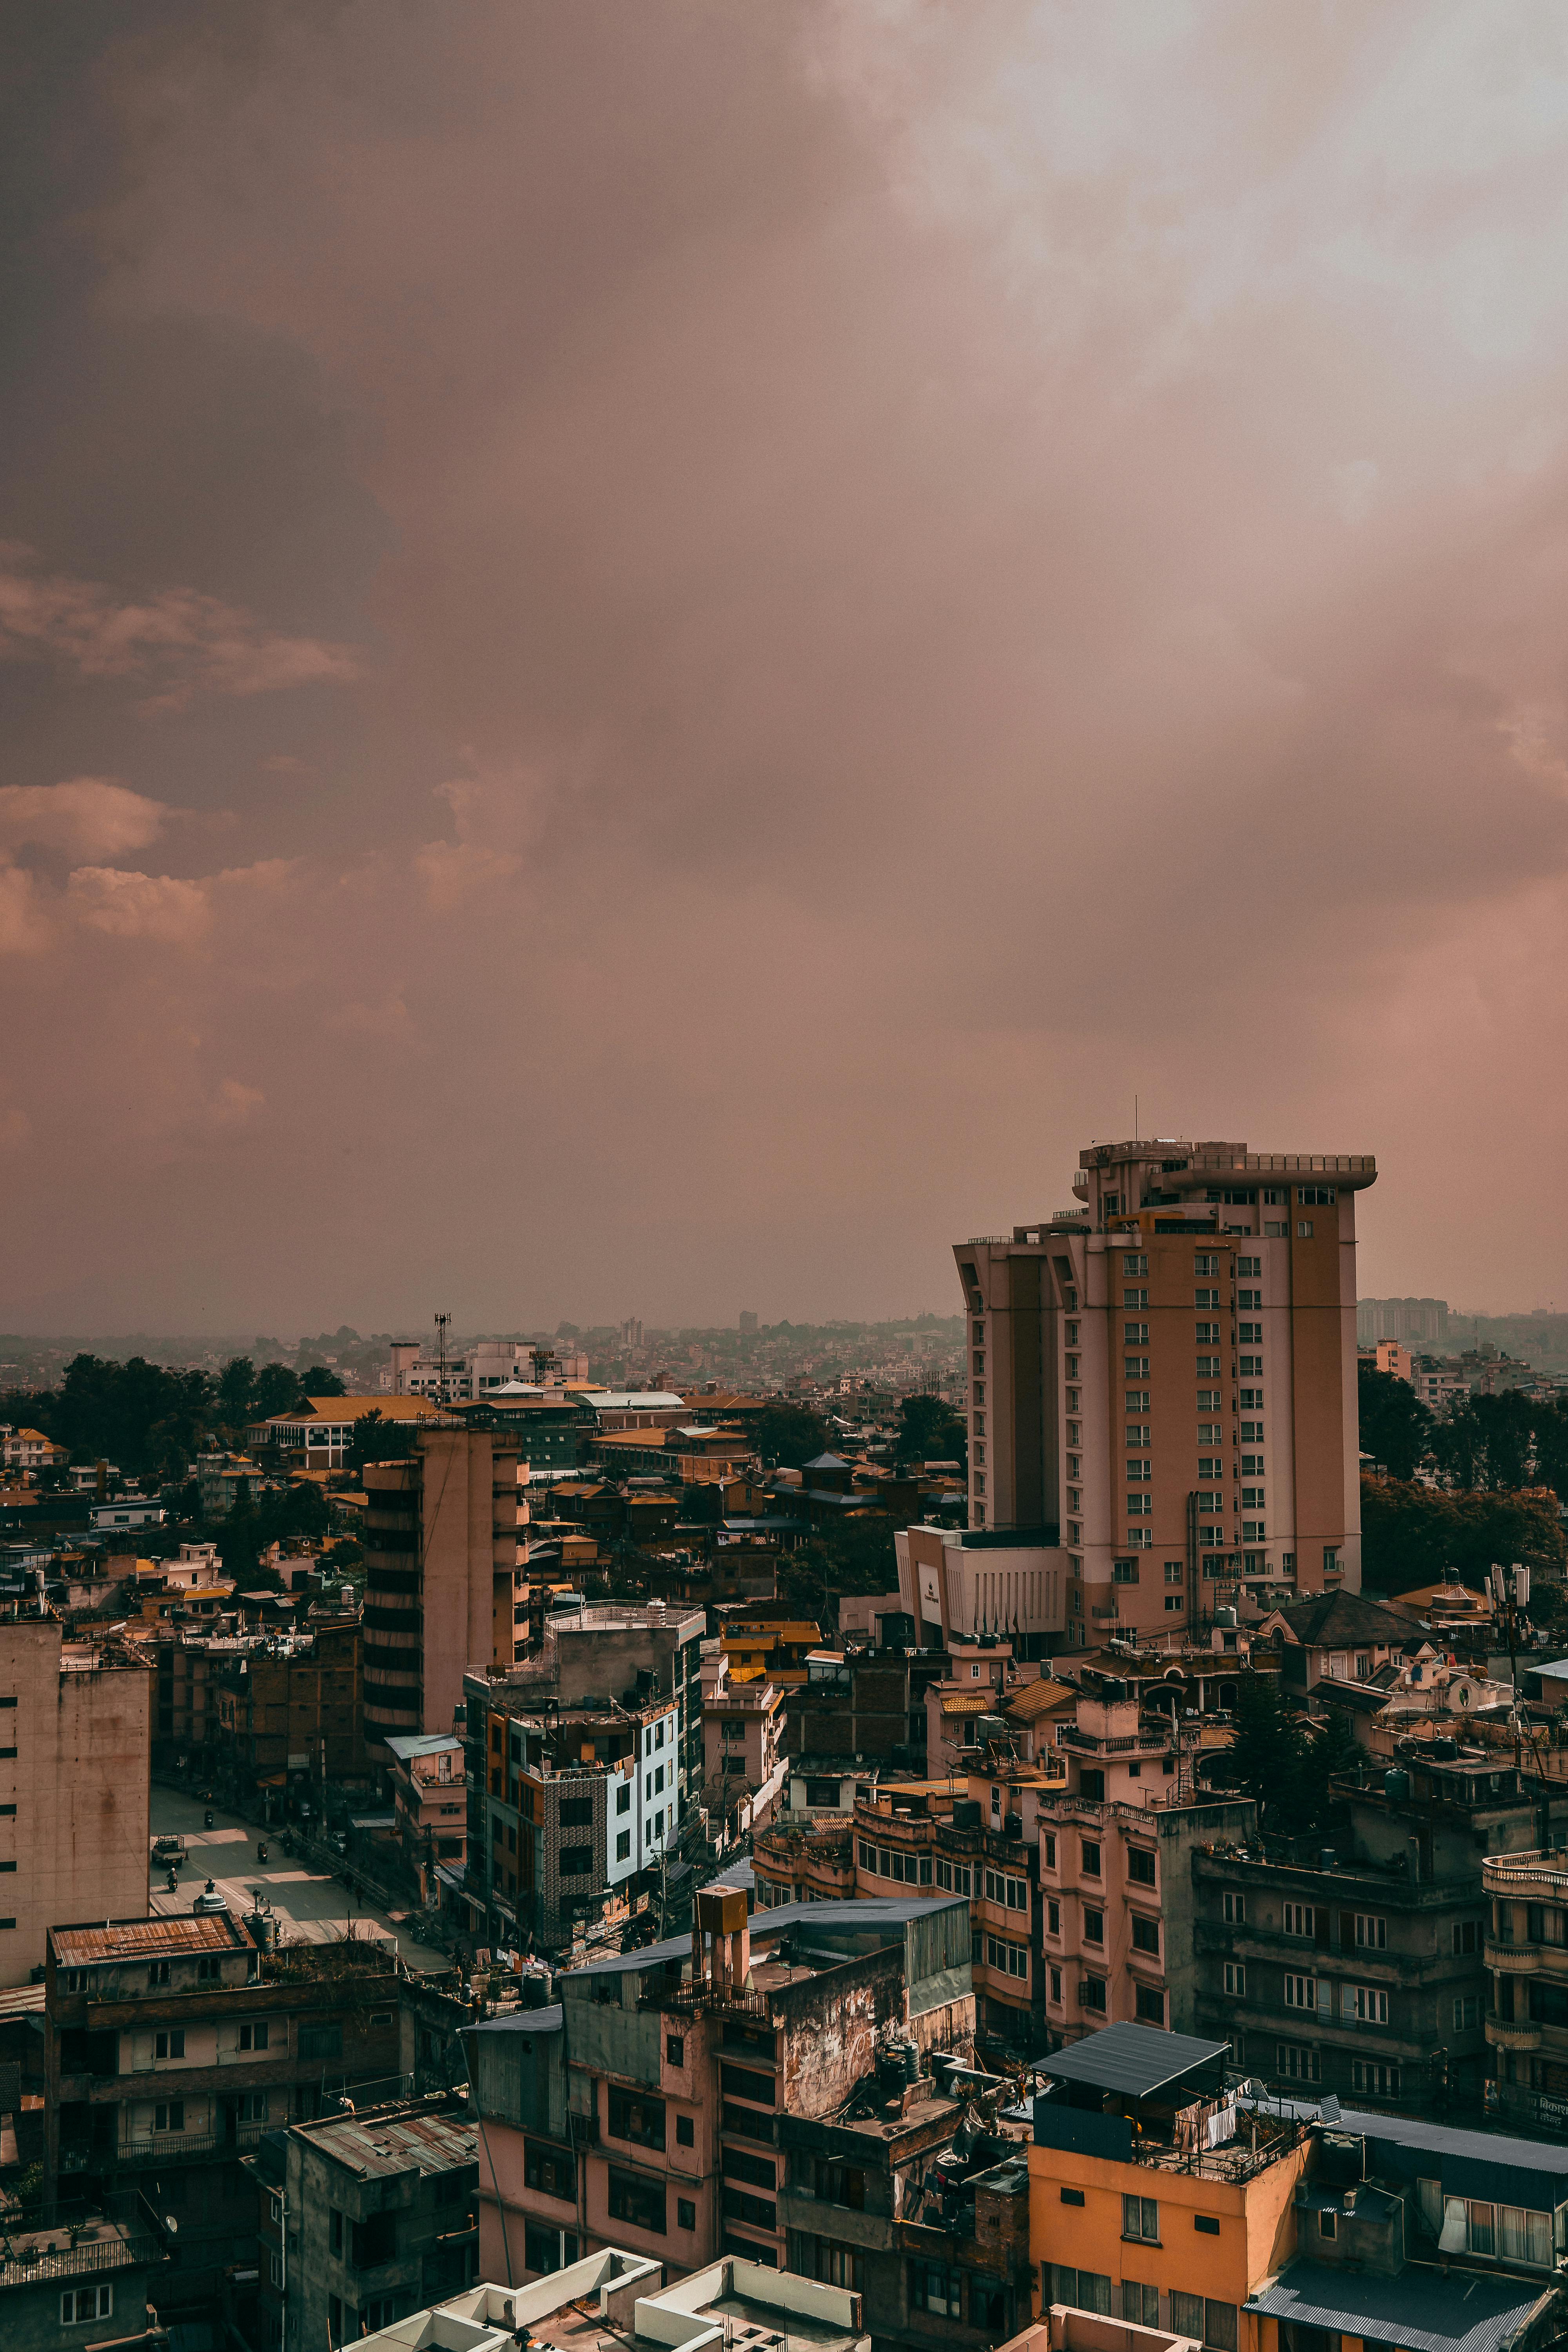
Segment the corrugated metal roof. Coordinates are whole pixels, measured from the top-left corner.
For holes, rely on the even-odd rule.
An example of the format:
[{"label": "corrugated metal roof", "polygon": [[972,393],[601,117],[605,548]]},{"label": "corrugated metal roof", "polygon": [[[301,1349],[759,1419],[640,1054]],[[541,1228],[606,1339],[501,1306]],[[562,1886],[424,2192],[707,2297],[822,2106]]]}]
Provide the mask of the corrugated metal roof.
[{"label": "corrugated metal roof", "polygon": [[395,1755],[405,1760],[415,1757],[462,1749],[463,1743],[455,1733],[431,1733],[420,1735],[391,1735],[385,1737],[384,1743]]},{"label": "corrugated metal roof", "polygon": [[1081,2082],[1139,2097],[1148,2096],[1200,2066],[1222,2059],[1229,2046],[1124,2021],[1095,2032],[1052,2056],[1039,2062],[1043,2071],[1059,2080]]},{"label": "corrugated metal roof", "polygon": [[49,1930],[58,1965],[69,1967],[216,1951],[251,1950],[251,1937],[226,1912],[198,1915],[174,1915],[96,1927],[58,1927]]},{"label": "corrugated metal roof", "polygon": [[519,2011],[460,2029],[466,2033],[519,2032],[549,2035],[562,2031],[563,2026],[563,2009],[560,2003],[542,2008]]},{"label": "corrugated metal roof", "polygon": [[[835,1926],[870,1928],[879,1925],[902,1924],[966,1900],[961,1896],[938,1895],[934,1898],[872,1898],[775,1906],[752,1915],[751,1928],[754,1947],[786,1927],[801,1923],[825,1928]],[[569,1979],[647,1971],[673,1958],[690,1955],[692,1938],[687,1934],[562,1973]],[[739,1885],[736,1875],[728,1873],[710,1883],[715,1886]],[[1163,2034],[1167,2041],[1179,2038]]]},{"label": "corrugated metal roof", "polygon": [[1550,2286],[1546,2280],[1535,2290],[1516,2280],[1463,2273],[1406,2268],[1397,2278],[1384,2278],[1299,2261],[1255,2293],[1244,2309],[1331,2331],[1397,2345],[1405,2352],[1494,2352],[1521,2326]]},{"label": "corrugated metal roof", "polygon": [[363,2117],[346,2116],[298,2126],[315,2147],[358,2172],[384,2175],[416,2169],[425,2173],[444,2172],[477,2161],[477,2126],[473,2121],[438,2113],[417,2113],[390,2116],[372,2114]]},{"label": "corrugated metal roof", "polygon": [[1336,2118],[1329,2116],[1327,2105],[1322,2111],[1334,2129],[1372,2140],[1381,2140],[1486,2164],[1544,2172],[1568,2180],[1568,2147],[1499,2133],[1472,2131],[1374,2113],[1341,2109]]}]

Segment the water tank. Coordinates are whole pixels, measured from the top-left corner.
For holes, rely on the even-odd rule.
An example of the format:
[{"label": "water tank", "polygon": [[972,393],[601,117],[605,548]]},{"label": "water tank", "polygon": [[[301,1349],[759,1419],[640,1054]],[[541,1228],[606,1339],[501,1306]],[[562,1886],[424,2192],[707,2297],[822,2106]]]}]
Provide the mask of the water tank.
[{"label": "water tank", "polygon": [[1394,1768],[1385,1771],[1384,1778],[1384,1792],[1391,1801],[1403,1801],[1408,1798],[1410,1787],[1408,1772],[1402,1769]]},{"label": "water tank", "polygon": [[1234,1607],[1223,1606],[1214,1612],[1214,1622],[1216,1626],[1235,1628],[1238,1622],[1237,1612]]},{"label": "water tank", "polygon": [[982,1827],[982,1806],[978,1800],[956,1800],[952,1808],[952,1820],[954,1829],[977,1830]]}]

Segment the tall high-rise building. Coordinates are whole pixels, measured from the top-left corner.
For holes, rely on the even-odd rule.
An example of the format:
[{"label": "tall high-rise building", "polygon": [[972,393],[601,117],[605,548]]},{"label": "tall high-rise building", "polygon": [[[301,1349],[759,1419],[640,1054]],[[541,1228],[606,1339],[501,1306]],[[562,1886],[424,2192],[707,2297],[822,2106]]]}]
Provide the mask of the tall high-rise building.
[{"label": "tall high-rise building", "polygon": [[1430,1297],[1360,1298],[1357,1307],[1357,1332],[1361,1345],[1367,1348],[1390,1339],[1410,1346],[1442,1346],[1447,1344],[1449,1310],[1447,1300]]},{"label": "tall high-rise building", "polygon": [[1101,1144],[1081,1153],[1075,1210],[954,1249],[969,1319],[971,1546],[1028,1550],[1029,1562],[1059,1567],[1066,1633],[1090,1642],[1121,1628],[1154,1633],[1194,1629],[1244,1589],[1276,1597],[1360,1587],[1360,1536],[1356,1380],[1355,1194],[1376,1180],[1372,1157],[1251,1154],[1243,1144],[1164,1140]]},{"label": "tall high-rise building", "polygon": [[366,1591],[363,1622],[365,1743],[374,1759],[387,1734],[451,1732],[468,1667],[514,1662],[517,1612],[526,1620],[526,1508],[518,1482],[518,1441],[504,1432],[435,1423],[417,1428],[411,1456],[366,1466]]}]

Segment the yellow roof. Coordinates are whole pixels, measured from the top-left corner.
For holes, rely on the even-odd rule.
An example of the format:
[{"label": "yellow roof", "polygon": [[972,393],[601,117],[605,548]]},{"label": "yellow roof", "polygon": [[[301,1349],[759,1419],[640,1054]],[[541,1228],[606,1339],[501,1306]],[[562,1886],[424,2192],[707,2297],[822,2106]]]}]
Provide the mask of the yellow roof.
[{"label": "yellow roof", "polygon": [[1040,1677],[1014,1687],[1006,1696],[1004,1711],[1017,1719],[1030,1721],[1059,1706],[1076,1700],[1077,1693],[1068,1686],[1044,1677]]},{"label": "yellow roof", "polygon": [[945,1715],[968,1715],[987,1712],[991,1705],[990,1694],[984,1692],[961,1692],[943,1696],[942,1702],[942,1712]]}]

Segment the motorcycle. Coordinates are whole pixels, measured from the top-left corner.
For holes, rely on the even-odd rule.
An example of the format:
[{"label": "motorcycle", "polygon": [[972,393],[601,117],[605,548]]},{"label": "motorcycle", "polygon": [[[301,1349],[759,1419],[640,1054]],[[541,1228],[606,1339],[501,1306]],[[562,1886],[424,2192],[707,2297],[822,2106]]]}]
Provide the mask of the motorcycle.
[{"label": "motorcycle", "polygon": [[172,1865],[168,1870],[166,1876],[166,1890],[172,1893],[178,1891],[179,1883],[177,1872]]},{"label": "motorcycle", "polygon": [[268,1849],[266,1843],[260,1842],[258,1845],[258,1862],[264,1864],[268,1860]]},{"label": "motorcycle", "polygon": [[209,1830],[213,1828],[215,1824],[214,1811],[209,1808],[204,1812],[204,1828]]}]

